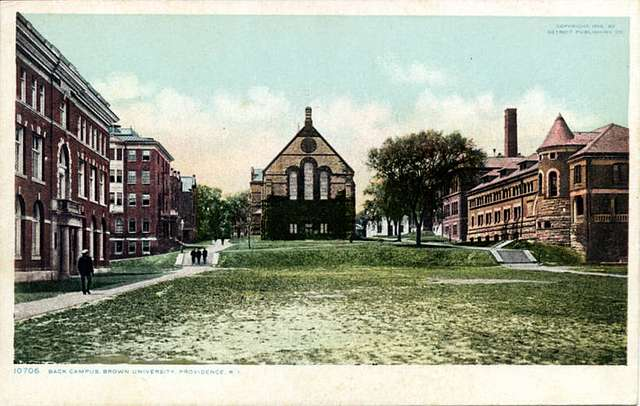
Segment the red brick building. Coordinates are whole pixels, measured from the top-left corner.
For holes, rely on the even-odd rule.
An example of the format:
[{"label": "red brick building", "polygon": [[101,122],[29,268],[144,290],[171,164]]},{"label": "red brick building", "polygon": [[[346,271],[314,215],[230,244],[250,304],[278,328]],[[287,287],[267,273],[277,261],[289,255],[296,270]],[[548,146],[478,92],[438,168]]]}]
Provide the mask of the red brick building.
[{"label": "red brick building", "polygon": [[188,176],[182,176],[177,172],[178,183],[177,184],[177,200],[176,205],[178,213],[178,228],[179,230],[178,237],[183,243],[194,243],[197,237],[196,233],[197,227],[197,186],[196,175]]},{"label": "red brick building", "polygon": [[176,240],[178,229],[178,213],[172,198],[172,172],[170,164],[173,160],[171,154],[157,141],[152,138],[141,136],[132,129],[114,126],[111,131],[109,155],[111,159],[109,176],[110,186],[109,199],[112,225],[111,246],[111,258],[135,257],[165,252],[177,244]]},{"label": "red brick building", "polygon": [[65,278],[77,272],[75,265],[82,249],[88,248],[98,267],[108,265],[109,213],[106,200],[109,192],[108,175],[108,128],[119,119],[111,110],[109,104],[80,74],[75,67],[22,16],[18,13],[16,36],[15,166],[15,280],[22,281]]}]

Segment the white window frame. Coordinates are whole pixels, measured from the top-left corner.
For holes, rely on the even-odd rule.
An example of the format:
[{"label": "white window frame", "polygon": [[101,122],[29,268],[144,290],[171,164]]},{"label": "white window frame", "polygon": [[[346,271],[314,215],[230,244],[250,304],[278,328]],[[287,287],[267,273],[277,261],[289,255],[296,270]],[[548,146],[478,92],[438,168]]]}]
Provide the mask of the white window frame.
[{"label": "white window frame", "polygon": [[37,205],[33,207],[34,209],[32,224],[32,251],[31,253],[32,259],[40,259],[41,251],[41,235],[42,215],[41,211]]},{"label": "white window frame", "polygon": [[137,197],[136,193],[129,193],[128,196],[128,200],[127,198],[128,203],[127,206],[130,207],[136,207],[137,205]]},{"label": "white window frame", "polygon": [[[133,254],[135,255],[137,251],[136,241],[128,241],[128,253],[129,255]],[[133,246],[133,251],[132,249]]]},{"label": "white window frame", "polygon": [[137,159],[137,154],[136,150],[130,149],[128,149],[127,152],[127,162],[135,162]]},{"label": "white window frame", "polygon": [[[113,241],[114,245],[113,252],[115,255],[122,255],[123,251],[123,246],[124,244],[122,240],[116,240],[118,241]],[[118,248],[118,244],[119,246],[119,251]]]},{"label": "white window frame", "polygon": [[63,129],[67,129],[67,113],[66,104],[68,103],[64,99],[60,105],[60,124]]},{"label": "white window frame", "polygon": [[[137,231],[137,223],[135,218],[129,218],[127,224],[127,232],[130,233],[136,233]],[[132,229],[132,224],[133,226],[133,231],[131,231]]]},{"label": "white window frame", "polygon": [[24,135],[25,131],[23,126],[16,126],[16,139],[15,141],[16,145],[15,156],[16,154],[15,161],[15,169],[16,173],[20,174],[24,174]]},{"label": "white window frame", "polygon": [[150,255],[150,240],[142,240],[142,254],[145,255]]},{"label": "white window frame", "polygon": [[141,173],[141,184],[144,185],[150,185],[151,183],[151,175],[150,171],[146,170],[142,170]]},{"label": "white window frame", "polygon": [[289,173],[289,199],[292,200],[297,200],[298,188],[298,173],[297,171],[293,171]]},{"label": "white window frame", "polygon": [[[149,193],[143,193],[141,199],[141,207],[149,207],[151,198]],[[145,201],[146,199],[146,203],[145,205]]]},{"label": "white window frame", "polygon": [[45,113],[45,99],[46,101],[45,94],[45,86],[41,85],[39,89],[39,110],[40,114],[44,115]]},{"label": "white window frame", "polygon": [[326,200],[328,199],[329,189],[329,176],[328,172],[324,171],[320,171],[320,200]]},{"label": "white window frame", "polygon": [[124,219],[120,217],[119,217],[114,220],[114,232],[118,234],[120,234],[124,233]]},{"label": "white window frame", "polygon": [[289,233],[292,234],[297,234],[297,224],[295,223],[290,223],[289,226]]},{"label": "white window frame", "polygon": [[43,156],[43,142],[42,137],[34,134],[32,136],[32,178],[39,180],[43,180],[43,170],[42,166]]},{"label": "white window frame", "polygon": [[20,91],[19,100],[23,102],[27,101],[26,100],[26,84],[27,76],[26,71],[24,68],[20,68]]},{"label": "white window frame", "polygon": [[151,158],[151,150],[142,150],[142,161],[149,162]]},{"label": "white window frame", "polygon": [[116,196],[115,205],[118,206],[122,206],[123,204],[123,193],[121,192],[116,192]]},{"label": "white window frame", "polygon": [[90,174],[89,181],[90,185],[89,194],[89,200],[91,201],[95,201],[96,197],[96,168],[91,166],[90,170]]},{"label": "white window frame", "polygon": [[99,188],[100,193],[99,198],[99,202],[103,204],[105,203],[105,194],[106,190],[105,185],[105,176],[104,171],[100,171]]},{"label": "white window frame", "polygon": [[[150,233],[150,219],[146,218],[144,218],[142,222],[142,233]],[[146,231],[145,228],[145,224],[146,226]]]},{"label": "white window frame", "polygon": [[33,78],[32,77],[31,86],[31,106],[35,111],[37,107],[38,94],[37,91],[38,83],[37,79]]},{"label": "white window frame", "polygon": [[134,169],[134,171],[128,171],[127,184],[136,184],[137,182],[137,173]]},{"label": "white window frame", "polygon": [[85,184],[85,180],[84,176],[85,170],[85,164],[84,160],[80,159],[79,158],[78,165],[78,196],[85,197],[86,197]]},{"label": "white window frame", "polygon": [[305,162],[303,166],[304,186],[303,184],[304,190],[304,200],[313,200],[314,196],[314,170],[312,162]]}]

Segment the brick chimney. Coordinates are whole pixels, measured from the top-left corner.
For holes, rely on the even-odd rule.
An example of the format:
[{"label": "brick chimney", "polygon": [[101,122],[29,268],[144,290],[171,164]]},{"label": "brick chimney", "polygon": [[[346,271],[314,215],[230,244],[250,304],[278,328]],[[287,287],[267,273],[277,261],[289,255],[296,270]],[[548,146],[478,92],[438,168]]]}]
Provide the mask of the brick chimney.
[{"label": "brick chimney", "polygon": [[514,157],[518,156],[517,133],[517,108],[507,108],[504,112],[504,157]]},{"label": "brick chimney", "polygon": [[306,107],[305,110],[305,126],[312,126],[312,111],[311,107]]}]

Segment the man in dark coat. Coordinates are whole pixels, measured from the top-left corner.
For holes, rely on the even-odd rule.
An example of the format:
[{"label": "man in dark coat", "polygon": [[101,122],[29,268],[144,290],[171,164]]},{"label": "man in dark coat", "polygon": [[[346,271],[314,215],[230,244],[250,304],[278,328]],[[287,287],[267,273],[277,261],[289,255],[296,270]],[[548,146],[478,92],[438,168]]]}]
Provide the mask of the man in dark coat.
[{"label": "man in dark coat", "polygon": [[196,255],[197,264],[200,264],[201,254],[199,247],[196,251],[195,255]]},{"label": "man in dark coat", "polygon": [[203,263],[206,264],[207,262],[207,260],[208,252],[206,248],[204,248],[202,252]]},{"label": "man in dark coat", "polygon": [[196,264],[195,263],[196,256],[196,252],[195,249],[192,249],[190,254],[191,256],[192,265]]},{"label": "man in dark coat", "polygon": [[93,264],[92,258],[89,255],[89,251],[86,249],[84,249],[81,256],[78,261],[78,270],[80,274],[83,294],[91,294],[90,290],[91,286],[92,277],[94,273]]}]

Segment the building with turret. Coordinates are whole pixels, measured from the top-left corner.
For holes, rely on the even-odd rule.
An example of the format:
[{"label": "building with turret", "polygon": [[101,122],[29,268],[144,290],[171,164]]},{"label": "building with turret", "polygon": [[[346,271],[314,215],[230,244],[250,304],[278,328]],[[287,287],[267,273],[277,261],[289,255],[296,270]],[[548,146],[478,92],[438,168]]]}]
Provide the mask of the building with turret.
[{"label": "building with turret", "polygon": [[305,113],[305,125],[264,169],[252,169],[250,184],[253,232],[259,231],[263,239],[338,238],[346,238],[353,231],[355,224],[355,194],[354,171],[318,131],[313,127],[311,107],[307,107]]}]

